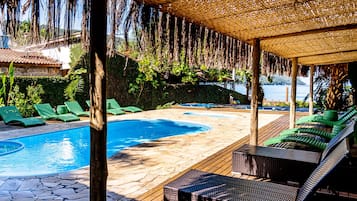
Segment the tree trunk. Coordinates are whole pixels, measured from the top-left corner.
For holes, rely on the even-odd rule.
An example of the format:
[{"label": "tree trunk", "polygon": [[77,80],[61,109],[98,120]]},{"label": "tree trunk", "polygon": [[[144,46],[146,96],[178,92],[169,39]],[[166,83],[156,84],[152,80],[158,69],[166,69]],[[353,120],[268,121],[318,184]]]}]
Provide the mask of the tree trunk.
[{"label": "tree trunk", "polygon": [[90,32],[90,100],[91,104],[90,109],[90,134],[91,138],[90,149],[90,200],[95,201],[106,201],[106,185],[108,172],[107,168],[106,147],[107,129],[106,106],[106,44],[107,16],[106,18],[107,10],[107,2],[100,0],[93,0],[91,3]]},{"label": "tree trunk", "polygon": [[338,110],[342,109],[343,105],[342,94],[343,96],[343,83],[344,83],[347,76],[346,71],[346,65],[335,65],[331,67],[331,79],[329,87],[326,98],[326,103],[325,105],[327,110]]}]

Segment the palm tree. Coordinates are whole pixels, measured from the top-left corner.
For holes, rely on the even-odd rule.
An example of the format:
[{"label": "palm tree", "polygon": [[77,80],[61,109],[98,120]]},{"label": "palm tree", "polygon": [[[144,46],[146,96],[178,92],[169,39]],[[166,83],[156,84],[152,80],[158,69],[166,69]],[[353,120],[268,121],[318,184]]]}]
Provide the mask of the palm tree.
[{"label": "palm tree", "polygon": [[317,78],[315,78],[315,83],[317,87],[315,89],[317,96],[315,96],[316,102],[328,110],[343,110],[346,105],[346,100],[344,94],[344,86],[347,81],[347,64],[340,64],[336,65],[332,65],[320,67],[321,72]]}]

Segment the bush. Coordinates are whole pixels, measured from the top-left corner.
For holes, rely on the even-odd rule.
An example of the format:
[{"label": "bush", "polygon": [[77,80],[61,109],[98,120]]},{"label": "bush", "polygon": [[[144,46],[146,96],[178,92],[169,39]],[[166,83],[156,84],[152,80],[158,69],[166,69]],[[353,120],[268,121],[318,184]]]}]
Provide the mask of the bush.
[{"label": "bush", "polygon": [[43,89],[41,85],[31,85],[27,87],[26,88],[26,94],[19,91],[21,90],[17,84],[9,94],[9,105],[15,105],[24,117],[28,117],[32,116],[35,112],[35,110],[33,106],[34,104],[38,104],[42,102],[41,97],[44,93]]}]

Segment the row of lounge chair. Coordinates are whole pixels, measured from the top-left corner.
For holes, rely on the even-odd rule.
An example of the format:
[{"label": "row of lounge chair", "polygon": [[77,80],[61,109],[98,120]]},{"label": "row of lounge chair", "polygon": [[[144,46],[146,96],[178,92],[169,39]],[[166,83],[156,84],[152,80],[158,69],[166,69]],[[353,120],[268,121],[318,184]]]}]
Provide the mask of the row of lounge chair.
[{"label": "row of lounge chair", "polygon": [[[249,180],[225,176],[201,171],[193,169],[186,172],[186,173],[164,186],[164,200],[170,201],[183,200],[300,200],[356,200],[356,197],[343,195],[357,194],[357,189],[347,181],[355,181],[357,178],[357,160],[351,155],[351,147],[354,142],[354,136],[357,130],[355,107],[353,107],[339,118],[337,124],[330,122],[324,125],[325,119],[319,123],[326,126],[333,127],[331,131],[319,130],[321,127],[304,127],[283,131],[281,136],[271,144],[276,144],[290,142],[304,143],[309,146],[311,145],[305,141],[281,140],[285,137],[296,136],[296,138],[301,137],[306,137],[306,140],[322,138],[326,141],[322,141],[318,149],[311,150],[293,149],[284,149],[273,146],[254,146],[246,144],[240,147],[232,153],[232,174],[238,173],[255,177],[259,180]],[[305,122],[313,122],[317,123],[321,117],[316,116]],[[267,178],[270,181],[260,181]],[[342,118],[347,119],[342,122]]]},{"label": "row of lounge chair", "polygon": [[301,149],[311,148],[312,150],[317,149],[317,151],[321,151],[325,149],[328,142],[338,134],[349,122],[355,118],[357,114],[357,110],[356,106],[352,106],[345,112],[338,117],[335,121],[329,120],[322,114],[318,114],[307,116],[301,117],[296,123],[299,127],[282,131],[279,136],[270,138],[264,142],[265,147],[266,146],[282,147],[289,148],[289,147],[296,148],[303,148]]},{"label": "row of lounge chair", "polygon": [[[19,111],[15,106],[6,106],[0,107],[0,116],[3,120],[5,124],[12,124],[12,123],[21,125],[25,127],[42,125],[46,124],[44,120],[57,120],[65,122],[76,121],[80,120],[81,116],[89,117],[90,113],[89,111],[85,111],[77,101],[67,101],[62,105],[57,106],[56,111],[49,103],[35,104],[34,107],[41,118],[32,117],[24,118]],[[121,107],[117,101],[113,98],[109,98],[111,99],[107,99],[106,106],[107,104],[107,112],[110,114],[117,115],[124,114],[127,112],[139,112],[143,111],[141,108],[134,106]],[[86,101],[89,107],[91,102]]]}]

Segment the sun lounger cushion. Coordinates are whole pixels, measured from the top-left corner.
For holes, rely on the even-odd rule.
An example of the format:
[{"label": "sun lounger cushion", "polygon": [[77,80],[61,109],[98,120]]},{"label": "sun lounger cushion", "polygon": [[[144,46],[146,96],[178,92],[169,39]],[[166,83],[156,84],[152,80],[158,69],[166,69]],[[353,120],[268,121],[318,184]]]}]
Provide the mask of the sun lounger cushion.
[{"label": "sun lounger cushion", "polygon": [[285,136],[295,134],[305,133],[314,135],[322,137],[329,140],[331,139],[342,130],[345,126],[346,125],[335,125],[332,129],[331,133],[330,131],[329,133],[328,131],[316,128],[306,127],[295,128],[283,130],[280,134],[280,136]]},{"label": "sun lounger cushion", "polygon": [[81,119],[77,116],[71,113],[63,114],[57,114],[49,103],[44,103],[42,104],[35,104],[34,106],[36,110],[41,117],[46,120],[53,119],[63,121],[63,122],[76,121],[80,120]]},{"label": "sun lounger cushion", "polygon": [[14,124],[19,124],[25,127],[32,126],[44,125],[46,123],[41,119],[33,117],[24,118],[19,111],[15,106],[2,106],[4,107],[0,107],[0,115],[3,120],[5,124],[16,123]]},{"label": "sun lounger cushion", "polygon": [[339,117],[337,121],[333,121],[325,119],[323,116],[315,116],[314,118],[302,117],[296,121],[297,126],[298,125],[315,122],[315,123],[319,123],[324,125],[333,127],[335,125],[342,125],[346,123],[354,116],[357,115],[357,109],[354,107],[352,107],[342,115]]},{"label": "sun lounger cushion", "polygon": [[[107,101],[106,105],[107,113],[114,115],[120,115],[125,114],[125,111],[123,109],[119,108],[109,108],[110,103],[109,105]],[[86,102],[88,106],[89,108],[90,106],[90,101],[88,100],[86,100]]]},{"label": "sun lounger cushion", "polygon": [[308,151],[295,149],[285,149],[270,147],[248,145],[244,145],[232,152],[232,171],[238,173],[272,179],[278,181],[292,181],[302,183],[307,179],[307,174],[312,172],[313,168],[323,160],[343,141],[350,138],[354,133],[356,122],[351,122],[348,126],[329,142],[327,146],[323,152]]},{"label": "sun lounger cushion", "polygon": [[109,98],[111,99],[107,99],[107,107],[111,109],[121,109],[128,112],[139,112],[144,111],[140,108],[135,106],[129,106],[121,107],[117,101],[113,98]]},{"label": "sun lounger cushion", "polygon": [[[328,144],[332,141],[341,140],[341,135],[343,139],[343,136],[349,135],[355,132],[355,121],[351,121],[345,128],[335,135],[334,136],[330,141],[326,142],[318,136],[304,133],[299,134],[284,135],[270,138],[264,142],[265,147],[266,146],[271,146],[280,147],[282,142],[283,143],[288,142],[288,143],[292,142],[299,143],[305,145],[304,150],[307,146],[313,149],[316,149],[316,151],[323,151],[327,146],[328,148]],[[336,130],[332,132],[336,132],[338,131],[340,126],[335,126],[334,127]],[[293,146],[289,148],[299,148]]]},{"label": "sun lounger cushion", "polygon": [[86,117],[90,116],[90,112],[88,111],[84,111],[80,104],[76,101],[67,101],[63,103],[67,106],[69,112],[70,112],[78,116],[88,116]]}]

